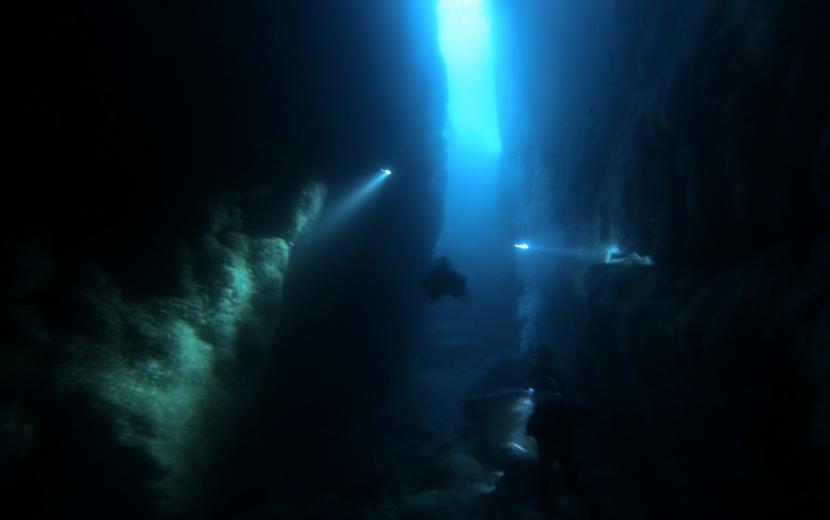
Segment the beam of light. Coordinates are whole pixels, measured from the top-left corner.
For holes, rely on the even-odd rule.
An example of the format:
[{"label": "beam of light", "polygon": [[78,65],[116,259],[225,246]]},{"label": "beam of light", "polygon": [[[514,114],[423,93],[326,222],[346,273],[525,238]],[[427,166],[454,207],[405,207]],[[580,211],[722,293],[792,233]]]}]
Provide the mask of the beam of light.
[{"label": "beam of light", "polygon": [[444,191],[443,225],[434,249],[437,256],[449,256],[460,269],[467,274],[471,284],[478,284],[494,266],[488,259],[502,258],[503,248],[502,219],[497,209],[500,201],[499,181],[502,149],[496,91],[495,60],[496,48],[493,35],[496,24],[490,4],[497,0],[434,0],[437,25],[437,42],[444,64],[447,92],[445,134],[447,179]]},{"label": "beam of light", "polygon": [[622,253],[616,245],[602,250],[586,248],[559,246],[554,246],[535,244],[532,246],[525,242],[513,244],[516,249],[527,250],[535,254],[539,253],[544,254],[582,259],[586,261],[595,262],[605,261],[607,263],[613,263],[613,258]]},{"label": "beam of light", "polygon": [[532,249],[539,252],[555,255],[573,257],[577,257],[597,260],[601,255],[594,249],[558,246],[552,246],[534,245]]},{"label": "beam of light", "polygon": [[391,173],[389,170],[381,169],[373,176],[371,180],[343,200],[340,204],[345,212],[350,212],[359,204],[385,180]]},{"label": "beam of light", "polygon": [[334,227],[343,222],[361,206],[366,202],[369,197],[392,173],[389,169],[381,168],[366,182],[360,186],[354,191],[346,196],[335,205],[326,211],[323,216],[319,228],[321,232],[331,231]]},{"label": "beam of light", "polygon": [[485,0],[438,0],[437,9],[439,28],[439,44],[446,68],[448,92],[448,116],[450,133],[454,138],[470,147],[482,149],[489,152],[497,152],[501,150],[493,67],[490,25]]},{"label": "beam of light", "polygon": [[631,265],[654,266],[654,261],[651,256],[645,255],[641,255],[636,252],[630,252],[626,253],[617,245],[612,245],[602,249],[594,249],[558,246],[548,246],[535,244],[531,247],[525,242],[513,244],[515,248],[523,250],[529,250],[535,253],[543,253],[552,255],[576,258],[591,262],[603,262],[608,264]]}]

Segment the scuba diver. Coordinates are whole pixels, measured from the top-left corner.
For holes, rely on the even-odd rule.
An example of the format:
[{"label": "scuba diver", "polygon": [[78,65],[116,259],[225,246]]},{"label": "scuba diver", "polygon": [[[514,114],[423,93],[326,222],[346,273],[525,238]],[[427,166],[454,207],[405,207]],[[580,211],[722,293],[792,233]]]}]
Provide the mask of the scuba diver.
[{"label": "scuba diver", "polygon": [[466,301],[469,297],[467,291],[467,282],[466,277],[457,271],[446,256],[443,256],[433,259],[432,264],[426,276],[422,282],[422,287],[433,304],[445,296]]},{"label": "scuba diver", "polygon": [[654,265],[653,259],[647,255],[641,255],[633,251],[625,253],[616,246],[612,246],[606,253],[605,263],[611,264],[628,265],[637,265],[650,266]]},{"label": "scuba diver", "polygon": [[555,379],[547,374],[548,362],[552,360],[552,350],[541,347],[536,372],[537,389],[534,393],[535,406],[526,428],[527,434],[536,440],[538,456],[536,470],[537,493],[542,511],[549,515],[557,511],[559,498],[565,495],[572,495],[581,500],[589,518],[600,518],[596,504],[580,480],[577,469],[574,441],[578,424],[590,414],[590,408],[584,403],[569,400],[564,397]]}]

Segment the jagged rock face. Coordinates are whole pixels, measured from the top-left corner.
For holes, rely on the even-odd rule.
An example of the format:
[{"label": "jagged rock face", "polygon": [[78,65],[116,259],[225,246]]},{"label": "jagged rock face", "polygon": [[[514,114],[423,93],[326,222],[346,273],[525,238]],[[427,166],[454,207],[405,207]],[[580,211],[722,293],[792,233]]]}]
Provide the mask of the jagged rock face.
[{"label": "jagged rock face", "polygon": [[[20,314],[27,312],[31,330],[5,339],[3,385],[18,395],[4,406],[4,437],[8,437],[10,451],[3,453],[5,460],[24,466],[48,450],[48,442],[63,438],[62,423],[54,418],[62,401],[83,398],[68,409],[92,410],[108,431],[104,441],[132,451],[152,473],[135,475],[137,482],[118,482],[140,496],[140,480],[151,476],[152,485],[138,501],[142,511],[171,515],[194,510],[196,491],[205,484],[215,454],[226,444],[228,413],[235,397],[232,389],[244,375],[237,363],[239,356],[264,359],[273,348],[282,299],[282,288],[293,242],[308,234],[323,204],[325,191],[317,184],[306,188],[296,208],[292,234],[286,237],[255,237],[242,232],[238,209],[228,205],[215,207],[209,231],[191,242],[179,242],[177,260],[166,267],[176,274],[170,296],[126,299],[118,284],[100,267],[90,263],[73,286],[60,295],[65,299],[41,316],[36,304],[11,304],[12,318],[23,324]],[[38,482],[53,469],[72,472],[80,482],[105,478],[106,466],[75,468],[61,459],[35,461],[30,474],[13,474],[24,490],[27,484],[48,487],[41,492],[74,495],[67,504],[56,498],[54,512],[77,510],[106,511],[108,501],[59,482]],[[74,446],[79,439],[63,439],[69,448],[90,457],[99,448],[85,443],[102,441],[91,437]],[[31,392],[31,378],[46,385]],[[60,321],[47,314],[71,314]]]},{"label": "jagged rock face", "polygon": [[[824,274],[830,268],[827,148],[830,78],[825,62],[830,41],[818,22],[829,14],[822,2],[642,2],[576,7],[538,3],[507,10],[517,26],[533,19],[553,20],[554,27],[522,25],[527,46],[511,50],[522,56],[516,72],[528,86],[519,117],[527,117],[528,132],[511,146],[523,166],[519,227],[524,236],[540,236],[558,246],[592,250],[618,243],[626,250],[654,256],[654,266],[605,265],[563,257],[527,258],[523,266],[528,285],[523,307],[527,344],[548,343],[557,351],[556,368],[567,389],[597,406],[597,415],[585,424],[580,451],[585,479],[620,518],[724,518],[741,516],[819,518],[828,514],[821,483],[828,481],[828,413],[827,320],[830,289]],[[547,53],[533,52],[532,45],[543,45]]]},{"label": "jagged rock face", "polygon": [[[83,334],[56,335],[49,347],[63,352],[63,359],[56,368],[56,383],[60,392],[88,394],[90,406],[100,409],[113,423],[116,439],[123,445],[142,449],[165,475],[156,484],[164,512],[179,512],[192,505],[192,490],[204,483],[205,469],[210,467],[215,453],[223,446],[223,429],[234,394],[228,389],[239,375],[236,360],[242,354],[253,358],[274,347],[274,334],[280,313],[283,280],[289,261],[291,248],[287,240],[279,237],[251,237],[234,228],[232,222],[220,217],[207,235],[192,244],[182,244],[181,264],[174,269],[181,274],[179,295],[126,302],[118,287],[97,269],[89,273],[89,280],[75,290],[73,297],[77,317],[89,326]],[[307,233],[323,200],[316,200],[308,207],[297,209],[298,234]],[[313,189],[320,198],[323,192]]]},{"label": "jagged rock face", "polygon": [[[279,320],[286,315],[284,297],[292,251],[313,239],[314,225],[332,193],[382,166],[394,165],[397,180],[377,212],[391,214],[394,207],[414,218],[377,220],[343,261],[336,255],[317,260],[316,268],[354,279],[350,265],[365,266],[366,277],[393,292],[421,274],[439,221],[433,213],[440,185],[441,84],[436,51],[419,40],[429,35],[409,26],[409,17],[424,6],[376,1],[356,3],[303,2],[295,6],[263,1],[234,6],[194,2],[118,5],[100,1],[45,10],[21,4],[9,15],[15,30],[14,126],[18,129],[13,154],[21,168],[2,178],[3,254],[0,371],[0,429],[3,485],[14,481],[19,503],[34,503],[45,516],[77,515],[106,516],[198,515],[229,497],[207,495],[227,480],[208,471],[228,469],[214,457],[226,443],[252,444],[249,439],[230,439],[241,421],[239,401],[258,391],[252,372],[277,363],[276,352],[305,345],[280,343]],[[403,313],[386,316],[383,334],[354,333],[363,342],[366,365],[379,345],[412,321]],[[409,238],[401,247],[378,252],[368,246],[404,234]],[[344,322],[361,311],[346,297],[340,311]],[[396,373],[380,365],[372,370],[392,380]],[[292,374],[293,382],[314,380],[314,374]]]}]

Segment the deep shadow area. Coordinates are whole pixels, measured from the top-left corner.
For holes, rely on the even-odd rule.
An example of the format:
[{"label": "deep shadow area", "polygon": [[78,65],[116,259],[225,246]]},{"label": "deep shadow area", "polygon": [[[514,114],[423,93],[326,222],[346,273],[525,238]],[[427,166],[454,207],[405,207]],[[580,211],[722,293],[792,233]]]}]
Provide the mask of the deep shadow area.
[{"label": "deep shadow area", "polygon": [[597,413],[574,447],[580,476],[613,518],[823,518],[829,510],[823,486],[829,477],[828,423],[827,320],[830,289],[823,274],[828,268],[830,216],[825,184],[830,75],[825,67],[830,41],[817,21],[830,15],[824,3],[695,2],[667,5],[645,1],[578,7],[538,2],[520,6],[502,4],[515,62],[510,72],[523,78],[516,104],[525,135],[515,133],[510,148],[522,172],[516,183],[524,214],[516,232],[556,245],[605,251],[613,245],[651,257],[655,263],[605,264],[561,257],[548,260],[527,256],[522,265],[529,303],[526,335],[555,348],[557,369],[568,392],[595,405]]},{"label": "deep shadow area", "polygon": [[34,425],[35,432],[26,461],[11,461],[17,466],[12,482],[3,482],[7,506],[22,518],[67,517],[89,517],[98,518],[115,516],[136,519],[153,517],[162,498],[154,487],[165,471],[139,447],[125,446],[118,441],[109,419],[90,407],[91,399],[86,395],[48,396],[44,390],[27,398],[28,411],[37,419]]}]

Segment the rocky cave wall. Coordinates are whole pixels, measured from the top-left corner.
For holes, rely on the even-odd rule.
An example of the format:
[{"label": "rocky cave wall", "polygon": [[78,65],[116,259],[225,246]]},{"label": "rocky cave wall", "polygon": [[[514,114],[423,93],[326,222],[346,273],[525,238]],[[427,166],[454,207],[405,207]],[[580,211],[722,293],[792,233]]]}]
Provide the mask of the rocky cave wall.
[{"label": "rocky cave wall", "polygon": [[[436,231],[440,175],[441,75],[424,8],[414,3],[362,2],[254,2],[243,5],[196,2],[85,3],[53,7],[18,5],[9,14],[12,30],[13,163],[18,169],[2,178],[3,260],[0,428],[3,484],[32,514],[137,517],[205,513],[217,500],[207,495],[228,478],[229,465],[218,455],[238,441],[240,397],[262,390],[251,382],[251,367],[276,364],[275,353],[305,345],[288,342],[277,326],[285,308],[284,289],[293,249],[308,242],[327,201],[381,166],[393,164],[399,174],[379,212],[397,206],[415,217],[350,232],[354,241],[408,237],[405,247],[379,256],[373,248],[347,247],[349,258],[327,257],[310,266],[351,278],[358,271],[381,287],[415,280],[428,259]],[[370,341],[385,342],[407,330],[411,319],[404,312],[386,315],[385,334]],[[378,297],[353,286],[348,303]],[[346,323],[360,311],[343,304],[339,323]],[[315,378],[296,374],[294,383]]]},{"label": "rocky cave wall", "polygon": [[[524,129],[508,147],[517,168],[518,234],[580,253],[529,257],[522,261],[528,288],[523,303],[528,347],[546,343],[555,349],[555,372],[565,392],[591,403],[594,415],[581,426],[578,454],[581,475],[608,510],[620,518],[734,518],[738,516],[816,518],[827,516],[826,482],[830,481],[829,407],[830,371],[830,224],[828,153],[830,74],[825,62],[830,41],[822,23],[830,14],[824,2],[710,1],[687,2],[630,1],[503,4],[516,80],[505,87],[520,92],[513,123]],[[654,266],[603,265],[601,252],[611,245],[654,257]]]}]

